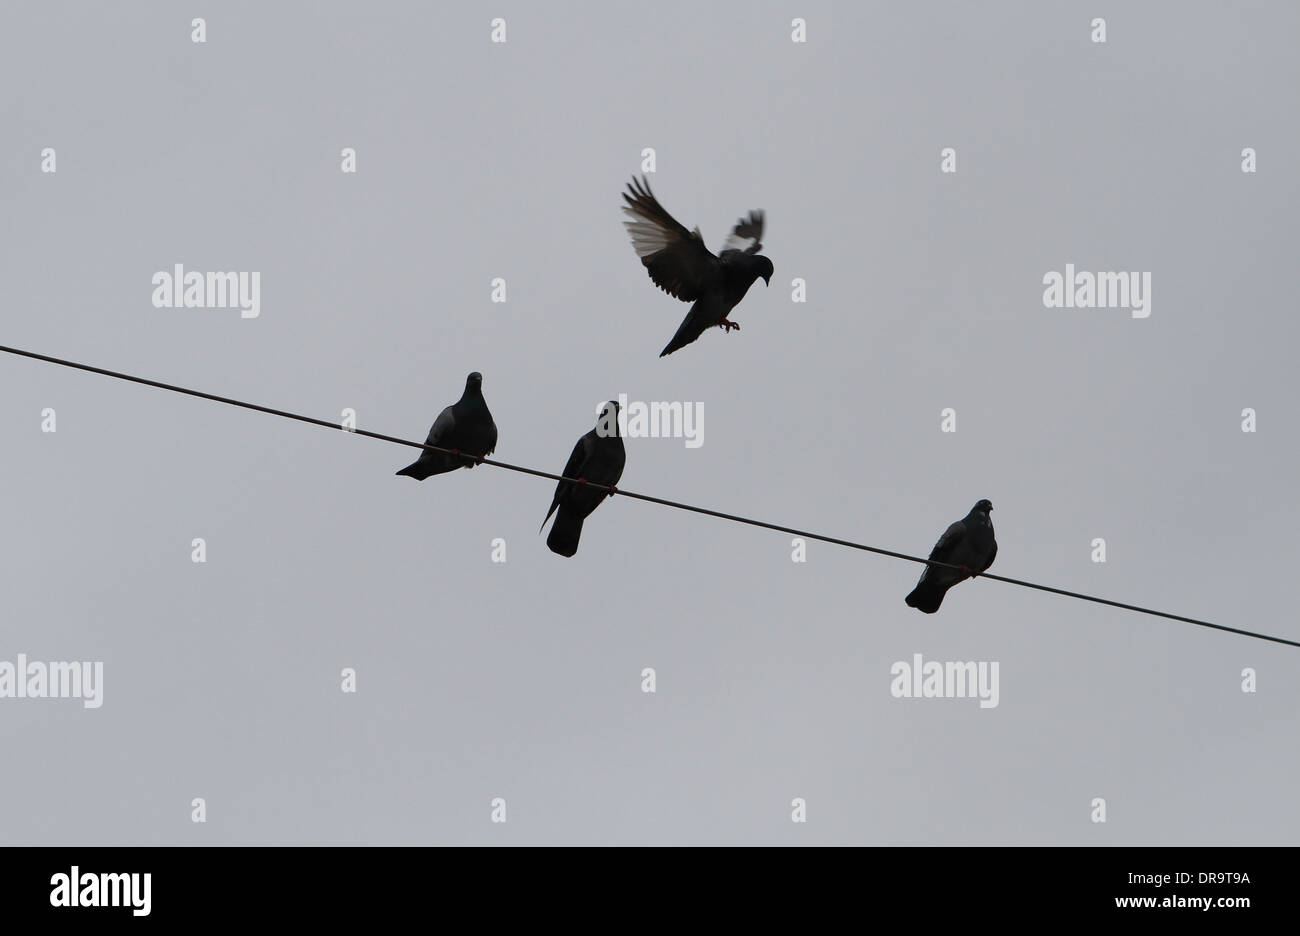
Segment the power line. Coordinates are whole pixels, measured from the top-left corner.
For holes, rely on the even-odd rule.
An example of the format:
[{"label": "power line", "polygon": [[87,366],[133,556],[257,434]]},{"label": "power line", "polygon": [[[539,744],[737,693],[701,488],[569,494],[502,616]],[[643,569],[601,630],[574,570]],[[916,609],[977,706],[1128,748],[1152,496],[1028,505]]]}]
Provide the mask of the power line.
[{"label": "power line", "polygon": [[[927,565],[963,571],[962,567],[886,549],[652,496],[491,459],[483,458],[476,462],[552,480],[579,483],[618,495],[813,540]],[[2,352],[191,396],[393,443],[445,454],[463,454],[456,451],[340,424],[260,405],[6,346],[0,346]],[[1299,648],[1300,642],[1063,589],[985,572],[974,576],[1059,595]]]}]

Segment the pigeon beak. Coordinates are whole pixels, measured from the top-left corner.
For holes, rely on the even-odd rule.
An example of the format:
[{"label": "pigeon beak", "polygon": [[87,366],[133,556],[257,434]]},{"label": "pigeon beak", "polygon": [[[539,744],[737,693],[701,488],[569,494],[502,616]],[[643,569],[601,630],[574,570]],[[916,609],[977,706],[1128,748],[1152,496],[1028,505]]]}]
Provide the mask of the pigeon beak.
[{"label": "pigeon beak", "polygon": [[766,286],[770,287],[770,275],[765,275],[761,278],[763,278]]}]

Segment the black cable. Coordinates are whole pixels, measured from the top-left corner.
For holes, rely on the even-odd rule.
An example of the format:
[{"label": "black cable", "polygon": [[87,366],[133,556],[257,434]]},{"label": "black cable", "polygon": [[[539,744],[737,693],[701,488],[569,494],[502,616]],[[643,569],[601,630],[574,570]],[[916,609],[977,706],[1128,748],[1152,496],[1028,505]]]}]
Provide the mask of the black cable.
[{"label": "black cable", "polygon": [[[558,481],[571,481],[622,496],[805,538],[927,565],[965,571],[958,566],[876,547],[643,494],[490,459],[482,458],[476,462]],[[0,346],[0,351],[41,361],[273,415],[411,447],[448,454],[463,454],[456,451],[378,433],[238,400],[6,346]],[[1300,642],[1071,591],[984,572],[974,576],[1073,598],[1295,647],[1300,647]]]}]

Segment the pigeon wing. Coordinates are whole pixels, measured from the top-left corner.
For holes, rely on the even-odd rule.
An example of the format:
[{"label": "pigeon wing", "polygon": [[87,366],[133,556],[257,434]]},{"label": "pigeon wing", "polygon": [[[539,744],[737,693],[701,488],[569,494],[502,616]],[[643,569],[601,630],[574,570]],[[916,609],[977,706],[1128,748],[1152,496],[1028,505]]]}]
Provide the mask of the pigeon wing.
[{"label": "pigeon wing", "polygon": [[997,554],[997,545],[996,540],[994,540],[991,547],[987,560],[978,571],[983,572],[990,568]]},{"label": "pigeon wing", "polygon": [[966,530],[964,521],[956,521],[950,525],[931,551],[929,558],[934,561],[947,561],[953,554],[965,536]]},{"label": "pigeon wing", "polygon": [[757,253],[762,247],[761,240],[764,228],[764,213],[760,210],[750,211],[747,218],[739,219],[723,245],[721,253],[733,250],[752,255]]},{"label": "pigeon wing", "polygon": [[670,295],[682,301],[694,301],[704,294],[719,278],[718,259],[705,246],[698,228],[690,232],[666,211],[653,195],[645,178],[628,183],[629,192],[622,195],[626,203],[623,210],[632,220],[624,221],[632,240],[633,246],[654,283]]},{"label": "pigeon wing", "polygon": [[[933,548],[928,558],[932,561],[939,562],[951,563],[954,554],[960,547],[965,537],[966,529],[964,521],[956,521],[950,525]],[[952,570],[927,565],[920,580],[923,581],[933,573],[947,572]]]},{"label": "pigeon wing", "polygon": [[486,421],[486,431],[487,441],[485,455],[491,455],[495,450],[498,438],[498,432],[496,424],[485,406],[484,409],[484,417]]},{"label": "pigeon wing", "polygon": [[[456,423],[454,412],[454,406],[447,406],[441,412],[433,424],[426,439],[426,445],[443,446],[443,440],[448,439],[454,431]],[[425,449],[425,454],[437,454],[429,452]]]},{"label": "pigeon wing", "polygon": [[[581,477],[583,468],[590,456],[590,432],[581,437],[576,444],[562,472],[563,476],[567,478],[576,478]],[[558,482],[551,506],[539,530],[543,529],[560,504],[567,489],[571,486],[571,482],[563,481]]]}]

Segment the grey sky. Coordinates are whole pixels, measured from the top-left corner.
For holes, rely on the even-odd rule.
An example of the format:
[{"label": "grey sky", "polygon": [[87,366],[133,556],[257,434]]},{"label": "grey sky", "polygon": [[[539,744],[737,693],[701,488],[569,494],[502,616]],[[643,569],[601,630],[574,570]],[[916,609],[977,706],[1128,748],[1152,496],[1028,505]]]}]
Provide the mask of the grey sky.
[{"label": "grey sky", "polygon": [[[705,441],[628,439],[625,488],[921,554],[981,497],[992,499],[1000,552],[991,571],[1296,639],[1296,311],[1288,276],[1297,247],[1296,7],[1286,4],[796,3],[524,4],[10,4],[0,36],[0,259],[7,344],[335,420],[352,406],[362,427],[418,440],[478,369],[505,460],[557,472],[605,399],[702,401]],[[416,482],[393,476],[411,450],[7,356],[0,360],[2,659],[103,660],[104,704],[0,699],[6,764],[0,841],[19,844],[377,843],[1296,844],[1300,651],[986,581],[959,584],[932,617],[904,606],[919,566],[815,543],[793,564],[789,537],[616,497],[591,516],[572,561],[551,555],[537,531],[553,494],[550,482],[486,467]],[[756,284],[733,316],[744,328],[656,358],[688,308],[653,288],[622,229],[619,194],[648,146],[657,151],[656,195],[715,249],[742,212],[765,208],[772,287]],[[889,666],[912,657],[1000,662],[1000,704],[891,698]],[[261,272],[261,313],[152,307],[150,276],[174,266]],[[1152,272],[1151,318],[1113,309],[1044,309],[1042,276],[1075,267]],[[190,43],[191,17],[207,17],[207,43]],[[507,43],[489,42],[491,17],[507,19]],[[340,173],[341,148],[357,149],[358,173]],[[40,172],[41,148],[57,148],[57,174]],[[789,41],[794,16],[808,20],[808,43]],[[341,668],[357,669],[358,692],[340,692]],[[1258,173],[1239,171],[1244,146],[1257,149]],[[207,823],[190,822],[191,798],[207,799]],[[492,278],[507,279],[508,302],[490,303]],[[957,409],[958,432],[940,433],[942,408]],[[1240,691],[1242,668],[1258,670],[1258,693]],[[957,148],[957,174],[938,171],[946,146]],[[192,538],[207,539],[208,562],[190,562]],[[807,800],[807,824],[790,822],[792,798]],[[1107,799],[1107,823],[1090,822],[1092,798]],[[657,694],[639,691],[645,666],[657,669]],[[1107,43],[1089,41],[1095,16],[1107,18]],[[57,409],[57,433],[39,431],[44,407]],[[1106,538],[1108,562],[1090,561],[1092,538]],[[791,303],[792,278],[806,279],[808,302]],[[505,825],[489,821],[496,796],[509,803]],[[1257,409],[1258,432],[1240,431],[1244,407]]]}]

